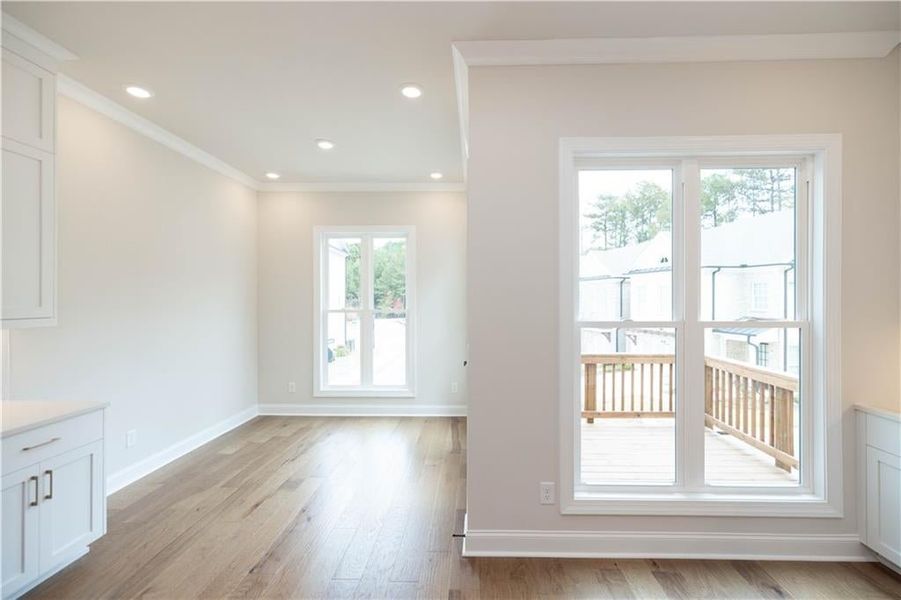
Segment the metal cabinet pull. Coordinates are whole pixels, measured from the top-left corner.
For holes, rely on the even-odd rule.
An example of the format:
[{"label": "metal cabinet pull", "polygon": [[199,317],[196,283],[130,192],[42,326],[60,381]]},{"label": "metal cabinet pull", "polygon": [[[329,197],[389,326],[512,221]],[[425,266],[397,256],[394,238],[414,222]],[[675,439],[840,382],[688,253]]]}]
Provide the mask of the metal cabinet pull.
[{"label": "metal cabinet pull", "polygon": [[29,506],[33,507],[38,505],[39,494],[38,489],[38,477],[36,476],[29,477],[29,481],[34,483],[34,500],[29,502]]},{"label": "metal cabinet pull", "polygon": [[53,470],[45,470],[44,475],[49,477],[49,490],[47,494],[46,493],[43,499],[48,500],[53,498]]},{"label": "metal cabinet pull", "polygon": [[51,439],[41,443],[30,446],[23,447],[21,451],[28,451],[42,447],[58,441],[62,438],[59,437],[55,437]]}]

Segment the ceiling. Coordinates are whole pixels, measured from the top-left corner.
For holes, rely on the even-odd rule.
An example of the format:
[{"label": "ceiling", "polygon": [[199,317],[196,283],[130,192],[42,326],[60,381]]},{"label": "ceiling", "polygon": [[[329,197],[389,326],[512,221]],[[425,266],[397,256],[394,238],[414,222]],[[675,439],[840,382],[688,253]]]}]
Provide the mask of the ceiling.
[{"label": "ceiling", "polygon": [[[286,183],[428,183],[430,171],[444,172],[444,182],[462,182],[463,174],[451,52],[453,41],[871,31],[899,29],[898,2],[815,2],[629,3],[409,2],[395,3],[81,2],[3,2],[4,11],[80,56],[61,67],[65,74],[156,123],[261,182],[266,172],[276,171]],[[122,91],[125,83],[141,84],[156,93],[150,100],[135,100]],[[398,91],[405,81],[419,83],[425,92],[418,100],[405,99]],[[331,139],[337,146],[327,153],[314,146],[317,138]]]}]

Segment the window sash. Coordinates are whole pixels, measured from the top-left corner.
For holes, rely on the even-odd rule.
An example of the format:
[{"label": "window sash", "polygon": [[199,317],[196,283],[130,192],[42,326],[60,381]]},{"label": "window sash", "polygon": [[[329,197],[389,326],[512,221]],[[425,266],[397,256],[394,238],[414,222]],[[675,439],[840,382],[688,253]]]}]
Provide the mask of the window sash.
[{"label": "window sash", "polygon": [[[314,396],[373,396],[406,397],[415,395],[415,326],[413,317],[415,304],[415,241],[414,228],[408,226],[386,227],[340,227],[316,228],[314,235],[315,271],[314,318]],[[345,385],[333,384],[328,381],[328,331],[327,322],[329,314],[357,314],[360,319],[360,385]],[[374,297],[374,241],[381,238],[397,238],[405,240],[405,309],[388,311],[376,309]],[[373,383],[374,327],[376,317],[385,314],[399,315],[406,320],[405,357],[405,383],[401,385],[381,385]],[[329,308],[329,277],[328,249],[330,240],[356,238],[361,239],[359,307]]]},{"label": "window sash", "polygon": [[[808,273],[809,213],[811,169],[808,157],[796,156],[716,156],[649,159],[645,158],[606,158],[575,159],[573,169],[576,181],[583,170],[672,168],[674,177],[672,208],[672,321],[635,321],[627,319],[594,321],[580,320],[579,245],[569,259],[574,263],[573,291],[575,306],[574,346],[579,353],[581,331],[585,328],[665,327],[674,329],[676,337],[675,354],[676,399],[675,406],[675,481],[671,484],[585,484],[581,482],[581,406],[577,406],[574,436],[574,491],[576,495],[607,494],[614,496],[655,495],[673,493],[699,493],[725,497],[739,495],[786,497],[811,493],[811,397],[809,393],[811,327],[809,321]],[[755,329],[800,329],[800,386],[805,392],[801,406],[798,453],[800,465],[798,486],[743,485],[735,486],[708,484],[705,479],[704,392],[704,331],[712,327],[750,327],[747,321],[701,319],[701,240],[700,169],[776,167],[794,168],[796,173],[795,232],[795,314],[791,319],[763,319],[752,321]],[[579,193],[576,182],[570,199],[578,216]],[[579,373],[576,369],[574,386],[576,403],[580,402]],[[576,215],[572,236],[578,241],[580,219]]]}]

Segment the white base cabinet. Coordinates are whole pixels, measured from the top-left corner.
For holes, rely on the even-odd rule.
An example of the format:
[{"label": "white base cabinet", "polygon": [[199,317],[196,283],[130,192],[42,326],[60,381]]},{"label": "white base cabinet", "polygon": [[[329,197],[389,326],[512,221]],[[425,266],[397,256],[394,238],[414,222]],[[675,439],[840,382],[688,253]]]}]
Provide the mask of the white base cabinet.
[{"label": "white base cabinet", "polygon": [[7,598],[18,596],[87,552],[88,545],[104,534],[106,526],[105,512],[106,508],[103,461],[103,411],[99,410],[26,431],[3,439],[2,506],[2,597]]},{"label": "white base cabinet", "polygon": [[897,569],[901,569],[901,416],[860,408],[857,413],[859,497],[859,530],[861,541],[879,555],[880,559]]}]

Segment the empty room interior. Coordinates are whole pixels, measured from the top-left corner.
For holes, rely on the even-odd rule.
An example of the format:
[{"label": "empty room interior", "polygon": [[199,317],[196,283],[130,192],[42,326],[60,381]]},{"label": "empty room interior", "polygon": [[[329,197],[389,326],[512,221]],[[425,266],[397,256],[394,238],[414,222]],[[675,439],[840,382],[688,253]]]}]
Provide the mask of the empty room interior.
[{"label": "empty room interior", "polygon": [[0,597],[7,599],[371,598],[440,600],[530,598],[762,598],[901,599],[901,6],[900,2],[601,2],[80,2],[2,1],[2,232],[0,458]]}]

